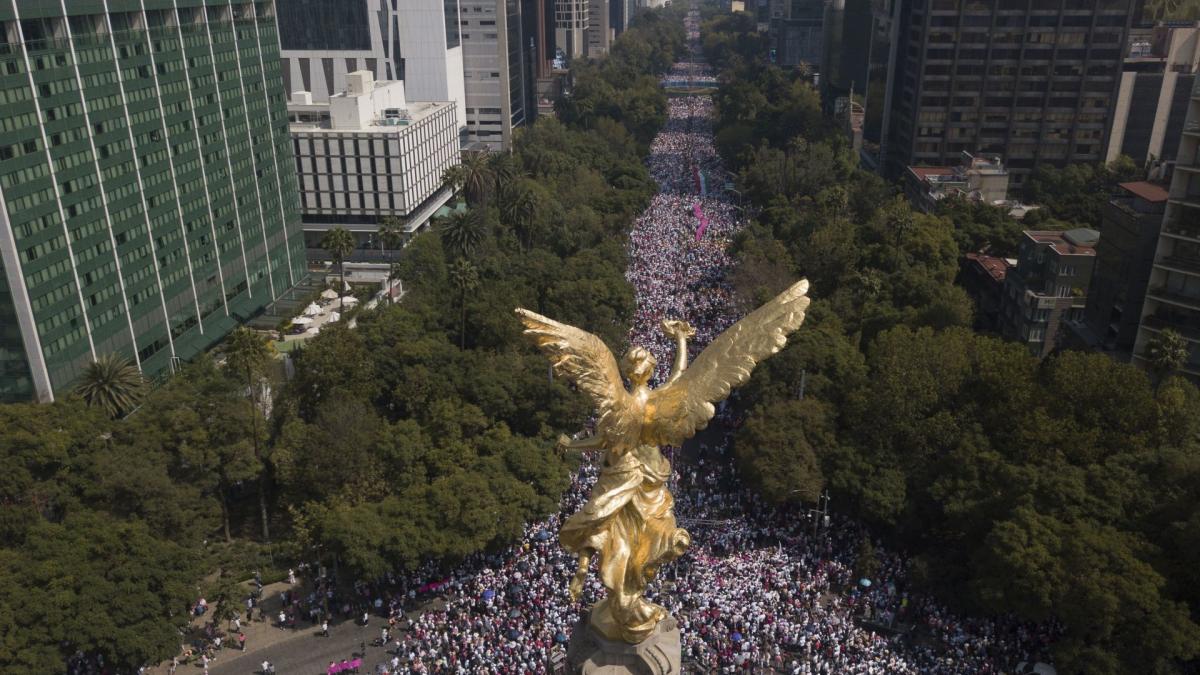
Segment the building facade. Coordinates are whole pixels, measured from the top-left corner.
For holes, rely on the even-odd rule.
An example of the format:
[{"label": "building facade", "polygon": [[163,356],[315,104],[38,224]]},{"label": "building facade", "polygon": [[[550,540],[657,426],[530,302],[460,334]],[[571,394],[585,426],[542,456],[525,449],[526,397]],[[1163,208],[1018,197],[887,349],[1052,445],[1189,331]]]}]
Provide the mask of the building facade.
[{"label": "building facade", "polygon": [[[864,38],[868,41],[866,71],[854,70],[856,61],[851,57],[847,72],[840,73],[836,83],[849,92],[853,89],[853,98],[860,100],[863,111],[862,134],[860,156],[865,166],[882,172],[888,152],[889,128],[898,58],[897,53],[901,43],[899,34],[900,0],[872,0],[869,13],[860,6],[856,12],[844,13],[842,31],[843,39],[838,48],[839,52],[856,49]],[[860,83],[865,76],[865,86]]]},{"label": "building facade", "polygon": [[448,201],[451,193],[441,185],[444,172],[461,161],[454,102],[407,102],[402,81],[375,82],[369,70],[348,75],[348,90],[323,102],[314,101],[304,92],[296,93],[289,107],[290,131],[300,185],[304,238],[314,257],[324,257],[319,243],[326,231],[340,226],[356,235],[359,250],[354,259],[384,258],[383,243],[377,235],[384,218],[398,218],[405,233],[411,235],[427,224],[434,213]]},{"label": "building facade", "polygon": [[469,145],[499,151],[511,147],[513,129],[524,125],[536,117],[535,99],[536,87],[533,77],[529,50],[522,48],[525,44],[522,5],[518,0],[464,0],[461,32],[463,44],[467,123],[467,140]]},{"label": "building facade", "polygon": [[460,126],[466,126],[463,50],[461,45],[459,0],[318,0],[277,0],[283,75],[287,92],[307,91],[319,102],[346,89],[348,73],[369,70],[377,80],[403,80],[409,97],[415,100],[453,101],[459,106]]},{"label": "building facade", "polygon": [[589,18],[589,0],[555,0],[555,42],[557,50],[567,61],[585,56],[587,47],[587,36],[590,25]]},{"label": "building facade", "polygon": [[589,20],[587,55],[593,58],[602,56],[608,53],[614,36],[611,18],[610,0],[588,0]]},{"label": "building facade", "polygon": [[896,57],[885,169],[887,174],[898,177],[907,165],[951,165],[962,151],[1004,156],[1014,185],[1019,188],[1037,164],[1095,163],[1104,159],[1111,112],[1117,94],[1127,37],[1134,14],[1133,0],[911,0],[900,4]]},{"label": "building facade", "polygon": [[1075,322],[1082,318],[1095,259],[1095,248],[1100,236],[1095,230],[1079,228],[1065,232],[1055,231],[1026,231],[1020,246],[1016,265],[1007,271],[999,319],[1004,337],[1024,343],[1036,357],[1044,357],[1058,347],[1060,332],[1064,331],[1066,322]]},{"label": "building facade", "polygon": [[1100,242],[1096,248],[1096,262],[1089,288],[1083,320],[1076,328],[1084,345],[1128,360],[1135,342],[1168,194],[1162,186],[1145,181],[1120,184],[1120,191],[1103,210]]},{"label": "building facade", "polygon": [[913,206],[925,213],[933,213],[941,200],[952,197],[994,206],[1007,205],[1009,175],[999,157],[976,157],[964,151],[960,164],[948,167],[908,167],[903,182],[905,194]]},{"label": "building facade", "polygon": [[957,282],[975,302],[974,326],[976,330],[994,332],[1000,332],[1006,276],[1016,265],[1016,259],[1004,258],[978,253],[967,253],[960,262],[960,270]]},{"label": "building facade", "polygon": [[1134,28],[1130,35],[1128,51],[1113,112],[1105,159],[1108,163],[1123,155],[1129,156],[1140,165],[1174,161],[1200,61],[1200,28],[1194,26],[1161,26],[1150,28]]},{"label": "building facade", "polygon": [[1188,112],[1179,143],[1179,150],[1170,184],[1169,195],[1158,239],[1133,354],[1134,362],[1145,366],[1147,346],[1167,328],[1182,335],[1191,347],[1191,355],[1182,372],[1193,378],[1200,378],[1200,327],[1200,160],[1200,88],[1193,87],[1188,104]]},{"label": "building facade", "polygon": [[296,284],[305,272],[294,167],[290,159],[273,1],[231,2],[188,0],[152,3],[124,1],[78,3],[17,0],[0,5],[0,87],[0,267],[0,399],[50,399],[71,386],[90,362],[105,354],[122,354],[151,377],[202,351]]},{"label": "building facade", "polygon": [[826,55],[824,45],[824,26],[827,8],[826,0],[772,0],[770,7],[769,35],[771,44],[773,62],[787,67],[806,63],[813,71],[819,71]]}]

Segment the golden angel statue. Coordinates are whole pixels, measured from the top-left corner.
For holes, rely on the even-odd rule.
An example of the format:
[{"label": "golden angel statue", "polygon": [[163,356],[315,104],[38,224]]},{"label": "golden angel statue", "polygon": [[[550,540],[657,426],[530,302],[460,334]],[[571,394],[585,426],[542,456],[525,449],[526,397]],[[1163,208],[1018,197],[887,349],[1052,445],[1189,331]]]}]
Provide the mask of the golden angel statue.
[{"label": "golden angel statue", "polygon": [[[619,366],[613,354],[597,336],[523,309],[516,310],[528,334],[553,361],[553,369],[595,400],[598,414],[594,436],[575,441],[560,437],[562,447],[605,449],[600,475],[585,506],[565,521],[559,537],[563,547],[578,555],[578,567],[569,589],[577,600],[593,557],[599,555],[599,575],[608,593],[591,611],[591,625],[608,639],[637,644],[649,636],[667,613],[664,608],[645,599],[642,594],[661,566],[681,556],[691,542],[687,531],[676,526],[672,496],[666,486],[672,467],[659,451],[659,445],[678,446],[708,424],[715,413],[714,404],[728,397],[732,388],[745,384],[755,364],[783,348],[789,334],[801,326],[809,302],[807,281],[803,279],[720,334],[688,368],[687,341],[696,333],[685,321],[663,320],[663,331],[677,342],[675,360],[667,382],[653,391],[648,385],[657,363],[644,347],[631,346]],[[630,382],[630,390],[622,383],[622,375]]]}]

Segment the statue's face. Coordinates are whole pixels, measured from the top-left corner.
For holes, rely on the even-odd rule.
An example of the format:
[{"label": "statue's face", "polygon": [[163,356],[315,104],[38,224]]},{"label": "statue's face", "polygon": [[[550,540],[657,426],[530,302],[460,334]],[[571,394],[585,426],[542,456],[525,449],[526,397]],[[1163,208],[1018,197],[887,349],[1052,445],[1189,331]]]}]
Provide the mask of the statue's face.
[{"label": "statue's face", "polygon": [[648,351],[640,347],[633,347],[625,355],[622,362],[622,369],[625,376],[635,387],[646,384],[654,372],[656,365],[656,360]]}]

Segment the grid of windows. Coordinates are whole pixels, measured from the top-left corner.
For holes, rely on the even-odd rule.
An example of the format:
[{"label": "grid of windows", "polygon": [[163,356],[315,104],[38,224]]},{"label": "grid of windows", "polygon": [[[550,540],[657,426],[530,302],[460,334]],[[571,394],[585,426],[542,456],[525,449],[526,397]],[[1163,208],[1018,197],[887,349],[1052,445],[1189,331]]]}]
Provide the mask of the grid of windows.
[{"label": "grid of windows", "polygon": [[[67,16],[54,15],[59,3],[18,0],[0,8],[0,98],[7,112],[0,126],[0,191],[9,237],[0,237],[8,277],[0,292],[0,311],[29,317],[19,352],[40,399],[69,386],[89,361],[102,354],[119,353],[137,362],[149,376],[169,368],[172,357],[190,358],[286,290],[304,271],[294,167],[287,157],[288,132],[283,92],[267,84],[280,81],[277,33],[272,0],[228,2],[188,0],[154,3],[155,9],[103,12],[98,3],[67,3]],[[0,398],[26,397],[30,388],[8,373],[22,370],[0,361]],[[2,339],[11,341],[11,321]],[[24,292],[10,282],[20,277]]]},{"label": "grid of windows", "polygon": [[907,165],[953,165],[962,151],[1002,155],[1017,187],[1037,163],[1065,164],[1070,161],[1093,162],[1100,160],[1111,102],[1116,96],[1122,61],[1122,49],[1133,12],[1133,0],[983,0],[975,2],[952,0],[913,0],[901,9],[895,83],[887,158],[890,172],[899,173]]},{"label": "grid of windows", "polygon": [[325,131],[295,130],[292,134],[297,169],[300,179],[304,215],[363,216],[381,218],[387,215],[405,216],[414,211],[440,188],[443,172],[458,161],[459,150],[456,116],[453,104],[441,103],[405,127],[380,127],[378,131]]}]

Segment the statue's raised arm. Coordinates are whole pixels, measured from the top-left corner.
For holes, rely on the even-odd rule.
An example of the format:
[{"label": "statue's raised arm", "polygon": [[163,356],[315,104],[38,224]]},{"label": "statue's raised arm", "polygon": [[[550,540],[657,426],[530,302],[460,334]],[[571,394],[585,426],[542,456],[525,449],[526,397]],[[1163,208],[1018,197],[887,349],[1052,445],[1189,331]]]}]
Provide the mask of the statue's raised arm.
[{"label": "statue's raised arm", "polygon": [[779,351],[786,345],[788,336],[802,325],[809,302],[807,280],[801,280],[729,328],[713,341],[690,366],[669,384],[652,392],[646,405],[643,435],[656,444],[677,446],[706,426],[715,413],[714,404],[728,397],[732,389],[745,383],[757,363]]}]

